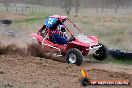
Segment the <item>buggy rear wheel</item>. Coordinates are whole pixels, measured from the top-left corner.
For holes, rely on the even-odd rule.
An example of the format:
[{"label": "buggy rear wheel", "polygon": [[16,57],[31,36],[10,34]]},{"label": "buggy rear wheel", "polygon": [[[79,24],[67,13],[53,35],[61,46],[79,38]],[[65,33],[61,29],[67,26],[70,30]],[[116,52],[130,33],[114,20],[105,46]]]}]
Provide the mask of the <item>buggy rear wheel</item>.
[{"label": "buggy rear wheel", "polygon": [[75,64],[79,66],[81,65],[83,60],[83,56],[80,50],[76,49],[77,48],[73,48],[69,50],[67,51],[69,52],[67,52],[65,57],[67,62],[68,63]]}]

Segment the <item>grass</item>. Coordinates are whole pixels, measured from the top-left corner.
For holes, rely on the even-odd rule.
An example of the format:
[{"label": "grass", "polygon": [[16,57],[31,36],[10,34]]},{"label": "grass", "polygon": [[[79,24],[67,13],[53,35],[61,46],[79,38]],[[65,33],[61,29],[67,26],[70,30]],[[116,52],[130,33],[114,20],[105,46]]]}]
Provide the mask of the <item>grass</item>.
[{"label": "grass", "polygon": [[132,60],[130,59],[120,58],[116,58],[114,59],[110,62],[121,64],[126,64],[124,65],[128,64],[126,65],[132,65]]},{"label": "grass", "polygon": [[113,57],[109,55],[105,61],[103,62],[109,63],[113,63],[126,65],[132,65],[132,59],[120,58],[113,58]]},{"label": "grass", "polygon": [[80,16],[77,18],[72,18],[78,25],[79,23],[80,28],[84,30],[83,31],[89,35],[94,35],[98,37],[100,41],[101,42],[107,46],[111,48],[120,49],[122,50],[131,52],[132,51],[132,47],[131,45],[132,41],[131,37],[132,37],[131,33],[132,33],[131,27],[132,29],[132,20],[131,22],[132,17],[128,16],[130,17],[124,16],[125,17],[111,16]]},{"label": "grass", "polygon": [[26,23],[28,25],[36,23],[41,23],[42,19],[45,19],[46,17],[42,18],[41,19],[39,18],[35,18],[27,19],[19,21],[14,21],[15,24],[21,24]]},{"label": "grass", "polygon": [[[31,30],[34,32],[35,32],[39,29],[40,29],[43,24],[44,24],[44,20],[46,19],[48,15],[46,14],[44,14],[44,15],[40,17],[36,16],[31,17],[33,18],[29,18],[22,20],[15,20],[13,21],[13,25],[10,26],[12,30],[13,29],[18,31],[21,30],[19,31],[29,30],[31,33],[30,29]],[[28,17],[30,17],[29,15]]]},{"label": "grass", "polygon": [[[132,65],[132,59],[120,58],[110,56],[112,55],[107,55],[107,58],[106,59],[102,61],[101,62],[105,63],[112,63],[126,65]],[[96,60],[91,54],[90,56],[86,56],[84,59],[85,62],[88,63],[100,63],[100,62],[100,61]]]}]

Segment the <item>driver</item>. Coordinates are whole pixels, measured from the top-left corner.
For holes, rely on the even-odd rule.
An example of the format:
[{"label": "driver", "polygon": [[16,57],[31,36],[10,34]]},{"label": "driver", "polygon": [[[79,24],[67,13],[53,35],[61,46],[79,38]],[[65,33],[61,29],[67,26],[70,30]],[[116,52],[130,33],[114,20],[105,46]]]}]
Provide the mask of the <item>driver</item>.
[{"label": "driver", "polygon": [[60,45],[64,44],[68,44],[68,40],[66,36],[66,28],[65,27],[61,25],[59,33],[55,33],[53,34],[54,42],[54,43],[58,44],[62,44]]},{"label": "driver", "polygon": [[41,29],[40,29],[38,33],[42,35],[43,37],[43,32],[42,34],[43,30],[48,30],[49,28],[50,32],[49,35],[48,35],[51,41],[52,42],[56,44],[68,44],[67,37],[65,36],[66,32],[66,29],[62,22],[66,20],[64,20],[61,22],[62,21],[60,21],[55,18],[49,18],[47,19],[46,19],[45,23]]}]

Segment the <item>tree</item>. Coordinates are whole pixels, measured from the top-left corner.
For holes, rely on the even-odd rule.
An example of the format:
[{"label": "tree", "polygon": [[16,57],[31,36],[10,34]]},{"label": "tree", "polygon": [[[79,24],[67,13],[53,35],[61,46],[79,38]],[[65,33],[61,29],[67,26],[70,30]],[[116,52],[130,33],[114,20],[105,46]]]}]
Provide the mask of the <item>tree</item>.
[{"label": "tree", "polygon": [[75,0],[75,15],[76,17],[79,11],[80,4],[80,0]]},{"label": "tree", "polygon": [[115,13],[117,13],[119,7],[121,7],[126,4],[127,4],[127,1],[125,0],[115,0],[115,5],[116,3],[115,9]]},{"label": "tree", "polygon": [[103,5],[105,5],[105,1],[104,0],[100,0],[102,1],[102,14],[104,11],[105,6]]},{"label": "tree", "polygon": [[95,4],[96,11],[98,14],[98,0],[93,0],[94,6]]},{"label": "tree", "polygon": [[4,0],[2,1],[5,7],[7,12],[8,12],[8,7],[10,4],[9,5],[9,0]]},{"label": "tree", "polygon": [[62,3],[63,1],[63,6],[61,7],[65,10],[63,11],[66,11],[66,15],[69,15],[72,8],[73,2],[73,0],[63,0]]}]

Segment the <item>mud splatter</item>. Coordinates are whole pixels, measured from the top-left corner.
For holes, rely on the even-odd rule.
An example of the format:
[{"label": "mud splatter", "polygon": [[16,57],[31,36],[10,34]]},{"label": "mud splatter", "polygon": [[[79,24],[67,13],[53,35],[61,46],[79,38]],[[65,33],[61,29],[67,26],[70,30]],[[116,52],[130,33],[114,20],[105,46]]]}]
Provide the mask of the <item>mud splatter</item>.
[{"label": "mud splatter", "polygon": [[6,54],[9,55],[17,54],[21,56],[28,56],[39,57],[47,59],[51,59],[55,61],[62,62],[66,62],[64,58],[65,57],[56,57],[53,52],[48,54],[45,53],[50,52],[51,52],[51,51],[47,49],[45,50],[41,48],[41,46],[35,44],[31,44],[27,45],[27,48],[21,48],[19,47],[15,44],[3,45],[1,42],[0,45],[0,55]]},{"label": "mud splatter", "polygon": [[27,55],[27,52],[25,48],[19,48],[16,44],[12,44],[6,45],[6,46],[1,43],[0,44],[0,55],[5,54],[18,54],[24,56],[22,55]]}]

